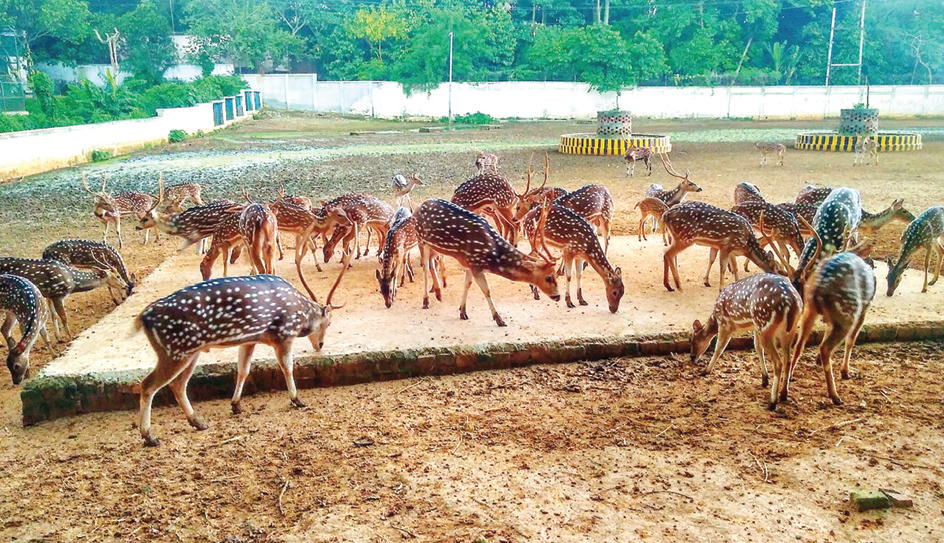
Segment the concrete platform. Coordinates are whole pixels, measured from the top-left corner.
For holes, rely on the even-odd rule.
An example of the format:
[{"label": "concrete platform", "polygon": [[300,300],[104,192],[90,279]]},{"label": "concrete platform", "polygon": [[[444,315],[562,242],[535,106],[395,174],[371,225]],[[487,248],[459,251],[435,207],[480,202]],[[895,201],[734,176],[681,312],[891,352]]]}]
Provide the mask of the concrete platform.
[{"label": "concrete platform", "polygon": [[[610,261],[622,267],[626,291],[618,314],[608,313],[600,278],[588,268],[583,293],[590,305],[573,309],[545,298],[535,302],[526,286],[488,275],[495,303],[509,326],[501,329],[493,323],[480,290],[473,284],[469,297],[469,321],[457,318],[462,278],[454,261],[447,261],[447,286],[442,304],[433,300],[430,310],[422,310],[422,272],[418,269],[417,283],[404,285],[393,308],[385,308],[373,274],[378,265],[376,257],[357,259],[342,281],[334,302],[347,304],[334,314],[322,352],[316,354],[306,340],[295,342],[296,378],[299,387],[342,385],[415,376],[512,367],[527,364],[687,352],[691,321],[708,318],[718,290],[701,284],[709,250],[693,247],[679,256],[684,292],[667,292],[662,285],[662,242],[653,238],[640,244],[634,236],[613,238],[610,248]],[[134,295],[74,341],[61,357],[51,362],[23,387],[23,424],[89,412],[137,408],[138,397],[131,388],[154,367],[157,360],[144,334],[133,334],[133,319],[152,301],[201,279],[198,270],[200,256],[189,253],[170,258],[138,286]],[[885,265],[877,265],[878,292],[859,341],[887,341],[944,337],[944,285],[932,286],[927,294],[920,294],[922,272],[908,270],[894,298],[884,296]],[[223,349],[204,354],[189,387],[191,399],[230,397],[234,381],[236,349]],[[285,388],[271,348],[259,346],[245,393]],[[337,261],[324,265],[324,273],[317,272],[309,258],[304,269],[315,292],[323,296],[341,268]],[[277,264],[277,272],[298,284],[293,264],[288,259]],[[732,348],[751,347],[749,337],[732,343]],[[230,267],[231,275],[249,271],[243,263]],[[157,402],[173,401],[171,394],[162,392]],[[710,279],[716,286],[718,270],[715,266]],[[566,286],[564,278],[559,280],[562,295]]]}]

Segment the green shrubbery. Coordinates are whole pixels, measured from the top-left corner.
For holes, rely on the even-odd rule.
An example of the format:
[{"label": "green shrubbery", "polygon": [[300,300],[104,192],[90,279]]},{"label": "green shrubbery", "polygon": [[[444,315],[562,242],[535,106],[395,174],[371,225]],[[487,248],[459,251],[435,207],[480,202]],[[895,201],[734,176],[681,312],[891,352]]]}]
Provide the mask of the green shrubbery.
[{"label": "green shrubbery", "polygon": [[169,143],[179,143],[184,141],[187,137],[186,131],[179,129],[174,129],[169,132],[168,139]]},{"label": "green shrubbery", "polygon": [[107,160],[112,158],[112,152],[105,150],[93,150],[91,154],[91,162],[99,162]]},{"label": "green shrubbery", "polygon": [[5,132],[95,123],[155,116],[159,108],[186,107],[235,95],[247,86],[239,76],[211,76],[189,83],[165,83],[148,87],[143,80],[131,80],[120,86],[110,76],[108,85],[101,89],[86,81],[68,85],[62,94],[54,95],[54,85],[48,75],[35,71],[28,79],[35,97],[27,100],[28,116],[0,116],[0,132]]},{"label": "green shrubbery", "polygon": [[[479,112],[460,115],[455,115],[453,118],[453,122],[459,124],[470,124],[474,125],[485,124],[492,124],[497,122],[497,119],[487,114]],[[443,117],[440,122],[448,122],[448,117]]]}]

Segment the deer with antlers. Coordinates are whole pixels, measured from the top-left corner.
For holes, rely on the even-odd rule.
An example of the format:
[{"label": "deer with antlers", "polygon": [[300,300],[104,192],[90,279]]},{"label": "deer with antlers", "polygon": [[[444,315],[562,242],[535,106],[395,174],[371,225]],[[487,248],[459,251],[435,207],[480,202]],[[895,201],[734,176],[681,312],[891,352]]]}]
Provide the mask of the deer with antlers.
[{"label": "deer with antlers", "polygon": [[212,235],[218,224],[236,203],[230,200],[218,200],[202,206],[195,206],[177,213],[162,214],[157,212],[157,207],[162,203],[164,194],[162,180],[159,178],[159,200],[145,213],[136,229],[156,228],[168,234],[183,238],[177,252],[182,251],[191,246]]},{"label": "deer with antlers", "polygon": [[[893,261],[890,256],[887,260],[888,270],[886,295],[891,297],[900,284],[903,273],[908,268],[908,263],[914,253],[923,248],[925,252],[924,257],[924,282],[921,292],[925,294],[928,286],[936,284],[941,272],[941,266],[944,261],[944,238],[944,207],[934,206],[926,210],[907,226],[901,237],[902,245],[897,261]],[[936,250],[939,256],[937,270],[932,280],[928,282],[928,272],[932,253]]]},{"label": "deer with antlers", "polygon": [[[761,242],[761,248],[765,248],[767,243],[771,241],[771,248],[778,257],[787,267],[786,271],[792,275],[794,271],[789,266],[791,248],[798,256],[803,251],[804,241],[797,216],[782,208],[765,202],[753,201],[735,205],[731,211],[747,219],[754,229],[761,230],[761,218],[765,219],[763,227],[768,229]],[[745,262],[744,270],[748,271],[748,262]]]},{"label": "deer with antlers", "polygon": [[772,359],[774,376],[770,396],[770,405],[775,407],[781,382],[786,379],[792,356],[792,347],[796,338],[796,329],[800,319],[802,308],[801,296],[787,279],[779,275],[762,273],[739,280],[723,288],[716,301],[711,315],[704,325],[698,319],[693,322],[691,341],[691,360],[693,364],[704,354],[713,338],[717,336],[714,353],[703,374],[710,373],[714,365],[723,353],[733,335],[741,331],[752,330],[754,337],[754,344],[760,363],[762,375],[762,386],[767,388],[769,381],[766,357]]},{"label": "deer with antlers", "polygon": [[549,158],[545,153],[545,163],[544,182],[536,189],[531,189],[533,173],[532,165],[533,153],[526,174],[526,187],[524,193],[518,193],[506,179],[494,173],[477,175],[461,184],[456,190],[450,201],[472,212],[492,218],[499,233],[507,240],[516,246],[519,221],[530,211],[533,197],[545,189],[549,172]]},{"label": "deer with antlers", "polygon": [[[687,202],[667,210],[663,216],[663,223],[668,230],[672,241],[664,254],[664,286],[669,292],[674,290],[668,281],[670,270],[677,290],[681,291],[680,281],[677,266],[677,255],[684,250],[696,244],[713,248],[720,256],[720,266],[719,288],[723,288],[725,272],[731,256],[744,256],[754,263],[766,273],[783,274],[782,263],[777,262],[772,252],[762,250],[748,221],[735,213],[701,202]],[[705,286],[710,286],[707,271],[704,280]],[[738,274],[736,266],[734,270],[736,280]],[[713,262],[713,258],[709,263],[709,271]]]},{"label": "deer with antlers", "polygon": [[637,234],[640,241],[647,240],[646,235],[646,222],[650,217],[654,219],[656,225],[655,228],[661,228],[664,245],[668,247],[667,233],[662,222],[662,218],[664,214],[669,208],[662,200],[652,197],[648,197],[636,203],[634,209],[638,208],[641,214]]},{"label": "deer with antlers", "polygon": [[[352,227],[353,224],[341,205],[315,209],[291,202],[291,197],[281,198],[282,191],[280,191],[280,199],[270,205],[278,221],[279,232],[293,235],[295,239],[295,247],[305,243],[306,247],[301,256],[305,256],[309,247],[315,253],[317,247],[316,241],[319,236],[325,239],[329,238],[327,233],[332,231],[337,227]],[[316,257],[315,260],[316,269],[319,273],[322,269]],[[280,246],[280,260],[283,258]]]},{"label": "deer with antlers", "polygon": [[841,340],[845,342],[841,375],[844,380],[850,378],[849,365],[853,348],[867,312],[875,296],[876,282],[874,272],[864,260],[871,247],[863,243],[837,254],[820,260],[819,254],[830,243],[819,238],[818,231],[814,229],[816,252],[810,260],[812,271],[804,274],[808,277],[804,286],[804,301],[797,343],[787,375],[782,381],[779,397],[782,402],[787,400],[790,380],[817,318],[821,316],[827,328],[819,348],[818,359],[824,371],[828,394],[835,405],[841,405],[842,401],[837,393],[832,370],[831,355]]},{"label": "deer with antlers", "polygon": [[[55,353],[47,332],[48,311],[41,292],[35,285],[26,278],[17,275],[1,274],[0,279],[0,316],[6,317],[0,330],[6,341],[9,351],[6,361],[14,385],[20,384],[24,378],[29,377],[29,357],[32,347],[41,334],[50,351]],[[21,340],[14,341],[11,331],[18,322],[20,324]]]},{"label": "deer with antlers", "polygon": [[[355,259],[368,255],[371,232],[377,233],[378,249],[377,254],[379,258],[383,248],[386,234],[395,211],[389,204],[371,195],[364,194],[342,196],[323,206],[323,212],[328,216],[338,207],[345,213],[351,224],[335,226],[333,235],[326,240],[323,250],[324,262],[329,262],[339,242],[346,252],[354,241]],[[360,253],[359,234],[362,229],[367,231],[367,240],[363,254]]]},{"label": "deer with antlers", "polygon": [[[538,255],[540,250],[552,247],[563,250],[563,265],[567,282],[565,301],[568,308],[576,308],[570,296],[572,271],[576,273],[576,296],[580,306],[588,305],[582,294],[582,273],[586,263],[590,265],[603,280],[608,307],[611,313],[617,313],[624,291],[624,287],[620,268],[611,266],[602,248],[592,225],[585,219],[571,210],[552,203],[548,203],[549,209],[546,216],[543,232],[538,230],[538,223],[544,211],[545,205],[531,210],[523,221],[524,229],[532,248],[531,255]],[[534,298],[539,300],[539,291],[532,285]],[[546,253],[548,259],[554,259],[553,255]]]},{"label": "deer with antlers", "polygon": [[[485,275],[486,272],[502,276],[509,280],[533,284],[555,301],[560,299],[555,274],[556,262],[542,258],[535,258],[519,251],[493,229],[483,217],[446,200],[432,199],[423,203],[414,214],[424,272],[424,309],[429,307],[429,274],[431,269],[433,274],[433,291],[437,300],[441,301],[441,287],[435,268],[430,267],[430,261],[436,254],[455,258],[466,271],[463,293],[459,310],[461,320],[467,320],[466,303],[469,290],[473,281],[477,283],[485,296],[497,326],[507,326],[494,305]],[[545,220],[539,222],[538,232],[543,232]]]},{"label": "deer with antlers", "polygon": [[307,298],[283,278],[271,275],[259,275],[223,278],[202,282],[180,290],[150,304],[135,320],[136,330],[144,330],[158,359],[155,369],[142,380],[140,387],[140,412],[139,427],[146,446],[156,446],[159,442],[150,433],[152,397],[164,386],[169,386],[191,425],[199,431],[209,427],[197,417],[187,395],[187,384],[194,371],[201,352],[213,348],[239,346],[237,366],[238,372],[232,403],[233,414],[241,413],[240,399],[250,368],[250,359],[257,344],[264,344],[273,348],[285,379],[291,402],[295,407],[306,407],[298,396],[293,374],[294,366],[292,348],[295,338],[307,337],[315,351],[321,351],[333,311],[342,306],[331,305],[332,297],[346,270],[348,257],[323,304],[319,303],[307,283],[301,269],[300,260],[296,259],[298,274],[308,294]]},{"label": "deer with antlers", "polygon": [[865,159],[865,165],[871,165],[873,158],[878,166],[878,143],[875,137],[858,135],[854,147],[855,153],[854,166],[861,165]]},{"label": "deer with antlers", "polygon": [[64,306],[66,298],[74,293],[89,291],[104,285],[108,287],[115,305],[119,304],[129,292],[123,283],[112,270],[95,269],[87,271],[76,269],[55,260],[40,260],[12,257],[0,258],[0,274],[8,274],[22,277],[32,282],[49,302],[55,311],[51,319],[56,337],[61,341],[62,337],[59,328],[61,324],[69,341],[73,337],[68,324],[68,315]]},{"label": "deer with antlers", "polygon": [[471,150],[476,153],[476,157],[474,161],[474,166],[476,170],[476,174],[480,176],[489,170],[493,175],[498,175],[499,159],[498,154],[489,153],[485,153],[479,149],[470,141]]},{"label": "deer with antlers", "polygon": [[626,175],[630,177],[634,177],[636,162],[642,161],[647,169],[647,176],[651,176],[652,170],[651,160],[654,153],[653,149],[649,147],[638,147],[633,144],[628,144],[624,159],[627,164],[627,171]]},{"label": "deer with antlers", "polygon": [[76,268],[113,270],[124,283],[128,296],[132,293],[133,289],[137,282],[136,274],[129,274],[121,255],[111,246],[105,243],[81,239],[64,239],[48,245],[41,254],[44,260],[55,260]]},{"label": "deer with antlers", "polygon": [[[102,189],[98,192],[92,191],[89,187],[86,180],[86,174],[82,174],[82,184],[86,191],[96,197],[94,213],[97,219],[105,225],[105,230],[103,236],[103,242],[107,243],[107,236],[110,226],[114,226],[119,242],[119,248],[123,248],[123,241],[121,235],[121,221],[122,217],[130,215],[140,220],[144,216],[152,209],[153,196],[135,191],[130,191],[112,195],[106,191],[107,183],[106,174],[102,175]],[[149,233],[145,231],[145,245],[148,241]]]},{"label": "deer with antlers", "polygon": [[396,174],[392,180],[392,188],[394,197],[396,201],[396,206],[401,207],[404,201],[408,201],[410,212],[414,211],[410,194],[415,187],[424,185],[424,184],[417,173],[413,173],[409,180],[401,174]]},{"label": "deer with antlers", "polygon": [[[807,242],[800,256],[797,273],[794,279],[794,285],[799,291],[809,271],[813,269],[811,262],[815,265],[815,258],[827,258],[846,249],[850,241],[855,237],[862,214],[861,198],[857,190],[848,188],[833,189],[817,210],[812,226],[814,237]],[[823,247],[818,247],[817,243],[824,243]]]},{"label": "deer with antlers", "polygon": [[768,164],[768,155],[776,155],[778,158],[778,165],[783,167],[784,163],[783,160],[786,149],[786,146],[778,142],[758,141],[755,142],[755,146],[759,151],[761,155],[760,165],[765,166]]}]

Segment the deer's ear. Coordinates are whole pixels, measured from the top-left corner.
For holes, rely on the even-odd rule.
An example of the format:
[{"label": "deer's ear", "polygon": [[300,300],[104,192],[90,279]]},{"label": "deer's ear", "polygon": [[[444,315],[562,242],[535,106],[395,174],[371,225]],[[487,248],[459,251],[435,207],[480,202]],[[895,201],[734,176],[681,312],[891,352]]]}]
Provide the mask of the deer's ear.
[{"label": "deer's ear", "polygon": [[375,270],[375,275],[378,281],[382,280],[381,279],[381,274],[379,269]]},{"label": "deer's ear", "polygon": [[621,273],[621,269],[618,265],[614,270],[615,274],[621,276],[622,272]]},{"label": "deer's ear", "polygon": [[901,208],[903,204],[903,200],[902,198],[899,198],[895,199],[892,205],[892,208],[896,210],[901,209]]},{"label": "deer's ear", "polygon": [[700,331],[703,327],[701,323],[700,324],[700,320],[696,319],[693,323],[692,327],[695,332]]}]

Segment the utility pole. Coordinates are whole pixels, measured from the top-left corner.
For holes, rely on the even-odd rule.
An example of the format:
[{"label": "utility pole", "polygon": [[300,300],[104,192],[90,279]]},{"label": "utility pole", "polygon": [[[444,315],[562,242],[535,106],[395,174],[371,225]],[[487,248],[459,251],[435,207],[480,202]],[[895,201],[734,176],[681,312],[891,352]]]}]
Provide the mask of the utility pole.
[{"label": "utility pole", "polygon": [[836,7],[833,7],[832,14],[832,21],[831,25],[830,38],[828,50],[827,69],[826,75],[825,86],[829,87],[830,77],[830,73],[832,65],[832,55],[834,36],[835,29],[836,11]]},{"label": "utility pole", "polygon": [[866,6],[867,0],[862,0],[862,4],[859,29],[860,30],[859,51],[858,63],[842,63],[832,64],[832,53],[834,41],[836,13],[836,7],[833,8],[828,54],[826,80],[825,84],[828,86],[830,82],[831,67],[836,67],[857,66],[858,70],[857,75],[857,84],[861,84],[862,70],[862,64],[864,41],[864,32],[865,28],[864,23]]},{"label": "utility pole", "polygon": [[860,22],[860,33],[859,54],[858,69],[857,84],[861,84],[862,70],[863,45],[864,43],[864,24],[866,4],[867,0],[862,0],[862,6]]},{"label": "utility pole", "polygon": [[453,121],[451,102],[453,73],[453,49],[454,33],[450,31],[449,36],[449,71],[448,94],[448,129],[451,130]]}]

